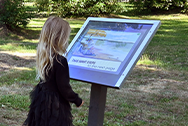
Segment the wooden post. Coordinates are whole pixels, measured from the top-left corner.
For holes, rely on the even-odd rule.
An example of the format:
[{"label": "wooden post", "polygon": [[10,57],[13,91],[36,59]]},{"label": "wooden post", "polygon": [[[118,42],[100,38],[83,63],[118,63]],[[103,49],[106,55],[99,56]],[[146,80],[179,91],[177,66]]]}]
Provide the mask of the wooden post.
[{"label": "wooden post", "polygon": [[89,113],[88,122],[88,126],[103,126],[104,116],[105,107],[106,101],[107,87],[95,84],[92,84],[91,89],[90,100]]}]

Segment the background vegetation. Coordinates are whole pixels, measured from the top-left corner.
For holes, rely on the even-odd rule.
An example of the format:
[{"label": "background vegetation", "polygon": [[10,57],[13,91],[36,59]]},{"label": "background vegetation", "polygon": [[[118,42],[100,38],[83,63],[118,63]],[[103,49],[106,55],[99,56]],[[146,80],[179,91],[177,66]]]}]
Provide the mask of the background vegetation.
[{"label": "background vegetation", "polygon": [[[143,11],[136,12],[134,3],[116,3],[124,9],[120,10],[122,11],[112,12],[108,14],[102,14],[100,15],[106,17],[136,19],[161,20],[162,24],[139,61],[121,89],[119,90],[108,88],[104,122],[104,126],[142,126],[149,125],[154,126],[158,125],[171,126],[184,126],[188,125],[188,66],[188,17],[187,15],[182,13],[179,9],[162,10],[155,10],[155,15],[152,8],[149,12]],[[30,104],[29,93],[38,82],[35,79],[35,58],[36,48],[40,31],[44,23],[49,15],[57,15],[56,11],[48,12],[48,9],[38,11],[38,7],[34,1],[28,0],[24,2],[25,13],[34,13],[34,17],[28,23],[24,28],[21,24],[20,27],[13,30],[9,30],[7,34],[0,37],[0,126],[20,126],[25,119],[28,111],[28,107]],[[90,95],[90,84],[71,80],[71,84],[73,88],[85,101],[84,107],[77,108],[72,104],[72,111],[74,118],[74,126],[83,126],[87,125],[88,114]],[[82,26],[87,16],[75,17],[64,18],[70,23],[72,30],[69,43],[70,42]],[[95,15],[99,16],[100,14]]]},{"label": "background vegetation", "polygon": [[[33,13],[37,14],[40,12],[46,12],[48,16],[53,13],[54,14],[61,17],[81,17],[109,15],[113,13],[118,14],[123,14],[127,12],[128,8],[128,6],[121,6],[124,5],[129,5],[127,4],[123,4],[118,0],[24,0],[26,1],[20,0],[0,0],[0,24],[4,24],[9,27],[7,28],[12,28],[21,25],[26,26],[31,18],[33,17]],[[188,7],[188,1],[186,0],[148,0],[150,1],[144,0],[129,0],[130,5],[133,7],[132,12],[132,14],[140,14],[159,13],[159,11],[174,11],[183,13],[187,13]],[[30,11],[27,6],[24,6],[25,2],[33,2],[36,7],[35,10],[33,7]]]},{"label": "background vegetation", "polygon": [[14,28],[21,25],[25,27],[29,22],[29,18],[30,20],[32,16],[30,12],[26,12],[26,9],[24,5],[22,0],[1,0],[0,7],[1,7],[0,10],[0,25],[5,24],[9,29]]},{"label": "background vegetation", "polygon": [[159,11],[176,10],[177,12],[177,10],[184,13],[187,12],[188,8],[188,1],[186,0],[135,0],[137,1],[133,0],[130,0],[130,3],[132,3],[137,11],[139,12],[148,11],[146,12]]},{"label": "background vegetation", "polygon": [[40,11],[47,10],[49,13],[52,12],[52,11],[58,13],[56,14],[62,17],[70,17],[75,16],[79,17],[96,16],[104,14],[109,14],[113,12],[115,12],[120,9],[118,5],[117,0],[80,0],[36,0],[36,4],[39,10]]}]

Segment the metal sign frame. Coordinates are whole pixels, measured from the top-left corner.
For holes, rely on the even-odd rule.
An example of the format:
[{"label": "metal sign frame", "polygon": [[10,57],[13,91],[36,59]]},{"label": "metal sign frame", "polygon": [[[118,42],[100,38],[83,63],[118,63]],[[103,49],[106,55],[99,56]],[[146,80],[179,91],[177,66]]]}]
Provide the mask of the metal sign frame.
[{"label": "metal sign frame", "polygon": [[[144,51],[148,45],[155,34],[161,23],[159,20],[141,20],[125,19],[109,18],[105,18],[89,17],[85,22],[81,28],[68,47],[66,56],[69,64],[70,76],[71,79],[88,82],[93,84],[97,84],[105,86],[119,89],[124,83],[126,79],[132,70]],[[145,25],[149,25],[152,27],[149,27],[147,31],[143,33],[142,37],[138,38],[136,44],[134,44],[134,48],[132,47],[130,51],[128,53],[125,60],[122,65],[121,69],[118,71],[121,71],[120,74],[111,74],[111,73],[107,71],[101,72],[100,70],[94,69],[85,69],[84,67],[80,66],[76,66],[72,65],[70,60],[73,55],[74,48],[77,42],[81,41],[83,40],[79,40],[84,31],[88,26],[90,22],[101,22],[105,24],[106,23],[113,23],[136,24],[141,25],[139,24]],[[88,57],[77,57],[81,59],[83,58],[85,59]],[[130,38],[129,40],[133,39],[135,38]]]}]

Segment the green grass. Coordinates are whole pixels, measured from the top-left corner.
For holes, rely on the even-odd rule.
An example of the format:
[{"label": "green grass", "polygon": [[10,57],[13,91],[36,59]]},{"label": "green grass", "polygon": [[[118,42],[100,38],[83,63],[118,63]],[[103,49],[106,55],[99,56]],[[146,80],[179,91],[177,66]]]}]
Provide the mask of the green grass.
[{"label": "green grass", "polygon": [[159,29],[149,45],[143,55],[143,59],[147,61],[142,61],[139,63],[145,63],[159,66],[163,68],[172,70],[172,69],[188,71],[188,62],[187,57],[188,51],[187,49],[188,45],[187,41],[188,39],[187,32],[188,34],[188,29],[187,25],[188,21],[187,22],[188,17],[184,15],[178,14],[180,15],[168,15],[148,16],[143,16],[142,19],[154,19],[161,20],[161,25]]},{"label": "green grass", "polygon": [[[188,125],[188,81],[187,83],[188,77],[188,35],[187,37],[188,29],[188,15],[176,14],[160,15],[136,16],[128,16],[132,19],[136,19],[161,20],[161,25],[154,37],[124,85],[120,90],[108,88],[106,105],[105,109],[104,126],[155,126],[159,125],[166,126],[184,126]],[[8,71],[2,71],[4,72],[0,78],[0,112],[0,126],[17,125],[21,125],[25,119],[28,111],[29,104],[29,93],[38,82],[35,78],[35,68],[33,67],[25,67],[25,69],[15,69]],[[8,37],[0,38],[0,51],[5,51],[28,53],[36,53],[36,48],[40,32],[44,23],[47,18],[33,18],[26,29],[21,28],[19,33],[14,32],[10,33]],[[84,99],[85,103],[81,108],[78,108],[72,104],[72,113],[74,118],[73,122],[75,126],[87,126],[91,84],[71,80],[72,88]],[[71,41],[84,23],[85,19],[66,19],[70,24],[72,30],[69,42]]]},{"label": "green grass", "polygon": [[12,95],[5,95],[1,96],[0,103],[4,103],[2,104],[0,104],[2,106],[12,107],[13,109],[17,109],[24,110],[22,109],[26,110],[29,110],[28,106],[30,105],[29,95],[27,95],[23,96],[18,94],[14,94]]},{"label": "green grass", "polygon": [[9,126],[5,124],[1,124],[0,122],[0,126]]},{"label": "green grass", "polygon": [[13,70],[13,71],[9,73],[4,75],[5,76],[0,77],[0,86],[7,85],[11,85],[15,83],[19,83],[22,87],[24,83],[25,84],[32,84],[36,82],[35,77],[36,73],[35,68],[31,68],[27,70],[20,70],[22,71],[17,70]]}]

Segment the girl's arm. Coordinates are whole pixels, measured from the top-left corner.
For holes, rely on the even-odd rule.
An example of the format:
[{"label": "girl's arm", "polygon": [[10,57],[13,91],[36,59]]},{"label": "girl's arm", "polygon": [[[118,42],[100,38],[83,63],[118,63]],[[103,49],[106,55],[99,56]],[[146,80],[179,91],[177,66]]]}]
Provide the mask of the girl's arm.
[{"label": "girl's arm", "polygon": [[75,103],[77,107],[81,106],[83,102],[81,98],[78,95],[78,94],[73,91],[71,86],[69,82],[70,81],[69,77],[70,79],[69,74],[69,69],[68,64],[66,58],[62,57],[61,56],[61,61],[60,59],[61,64],[57,62],[56,67],[57,65],[56,70],[56,80],[59,91],[62,96],[63,97],[70,102]]}]

